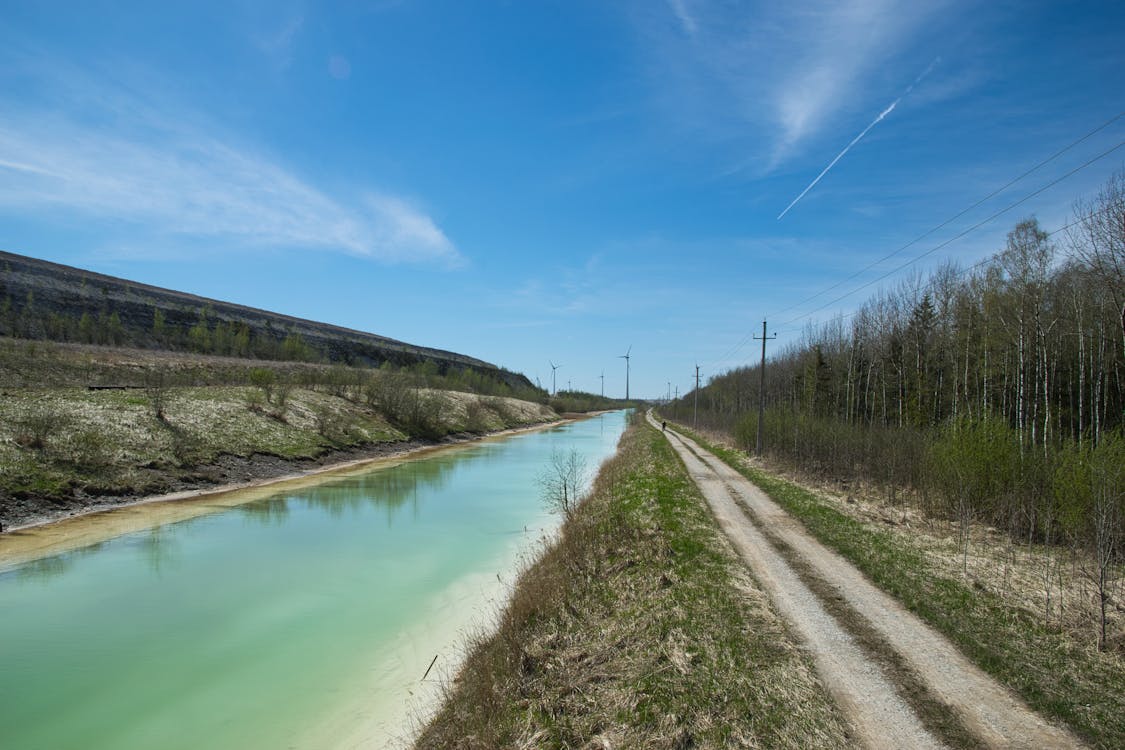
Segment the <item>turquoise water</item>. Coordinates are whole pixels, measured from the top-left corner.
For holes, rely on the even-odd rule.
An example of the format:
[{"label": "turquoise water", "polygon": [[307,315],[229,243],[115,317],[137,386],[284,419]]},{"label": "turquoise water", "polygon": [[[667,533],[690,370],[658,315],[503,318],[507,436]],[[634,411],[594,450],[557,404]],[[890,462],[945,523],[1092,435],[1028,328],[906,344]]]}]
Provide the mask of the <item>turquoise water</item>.
[{"label": "turquoise water", "polygon": [[30,748],[272,748],[352,745],[355,737],[374,744],[376,718],[394,727],[434,654],[451,666],[464,635],[486,619],[500,579],[510,581],[517,558],[558,523],[543,508],[535,481],[555,449],[578,449],[592,471],[613,452],[626,418],[619,412],[542,431],[479,444],[273,496],[203,516],[125,535],[92,547],[37,560],[0,573],[0,745],[11,750]]}]

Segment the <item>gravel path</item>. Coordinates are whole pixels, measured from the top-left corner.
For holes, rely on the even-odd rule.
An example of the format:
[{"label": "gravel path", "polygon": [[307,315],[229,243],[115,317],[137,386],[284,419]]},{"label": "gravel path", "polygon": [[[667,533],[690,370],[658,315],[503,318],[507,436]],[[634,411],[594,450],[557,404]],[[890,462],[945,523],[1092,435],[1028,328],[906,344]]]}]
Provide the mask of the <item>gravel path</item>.
[{"label": "gravel path", "polygon": [[986,747],[1035,748],[1064,748],[1083,747],[1071,734],[1048,723],[964,657],[952,644],[867,580],[850,563],[812,538],[798,523],[742,475],[686,437],[667,430],[665,434],[705,496],[719,522],[779,610],[811,651],[821,678],[853,724],[860,739],[869,748],[942,747],[941,742],[928,732],[892,683],[830,614],[755,524],[761,524],[853,608],[862,615],[936,697],[954,709],[977,740]]}]

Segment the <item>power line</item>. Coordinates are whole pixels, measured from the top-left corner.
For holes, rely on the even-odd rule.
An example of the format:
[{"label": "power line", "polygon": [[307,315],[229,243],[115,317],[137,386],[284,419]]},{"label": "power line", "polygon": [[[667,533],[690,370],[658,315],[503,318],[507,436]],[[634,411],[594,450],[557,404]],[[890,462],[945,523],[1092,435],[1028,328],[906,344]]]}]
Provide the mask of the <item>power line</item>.
[{"label": "power line", "polygon": [[948,225],[1048,164],[1060,156],[1125,116],[1124,110],[1102,124],[1061,149],[966,208],[900,247],[851,275],[827,287],[808,298],[776,312],[776,316],[797,308],[858,277],[887,260],[895,256]]},{"label": "power line", "polygon": [[959,233],[882,275],[844,294],[821,306],[788,321],[781,325],[787,325],[807,317],[834,304],[895,274],[956,241],[1027,201],[1095,163],[1125,145],[1124,139],[1112,147],[1036,190]]},{"label": "power line", "polygon": [[[915,238],[895,251],[868,265],[862,270],[821,290],[811,297],[781,310],[784,313],[817,298],[851,280],[907,249],[942,228],[947,226],[973,209],[977,208],[1018,182],[1083,142],[1110,126],[1125,115],[1125,110],[1120,112],[1086,134],[1060,149],[1015,178],[1010,180],[970,206],[960,211],[955,215]],[[835,303],[869,287],[873,284],[883,280],[934,253],[988,223],[1043,192],[1107,156],[1125,144],[1124,140],[1090,160],[1033,192],[975,224],[961,233],[917,256],[913,260],[902,264],[872,281],[866,283],[829,302],[804,314],[786,321],[783,325],[789,325],[803,318],[807,318],[821,310],[836,304]],[[710,364],[716,364],[728,359],[741,350],[754,335],[752,331],[742,337],[717,359],[711,360]]]},{"label": "power line", "polygon": [[756,436],[756,455],[762,456],[763,450],[763,427],[764,421],[765,387],[766,347],[768,340],[777,340],[777,333],[775,332],[772,337],[767,335],[767,321],[763,319],[762,328],[762,335],[760,338],[762,344],[760,370],[759,393],[759,403],[757,429]]},{"label": "power line", "polygon": [[[1048,238],[1053,236],[1082,223],[1087,220],[1117,208],[1116,206],[1108,206],[1085,215],[1055,229],[1044,233]],[[962,269],[957,269],[951,273],[955,277],[961,277],[989,264],[995,260],[995,255],[991,255],[973,264]],[[846,320],[854,317],[862,311],[856,310],[849,313],[833,316],[832,320]],[[780,334],[798,333],[800,329],[795,328],[787,330],[777,331]]]},{"label": "power line", "polygon": [[[1124,110],[1064,147],[963,210],[887,255],[848,277],[825,288],[805,300],[780,310],[777,314],[792,310],[856,278],[872,268],[900,253],[991,199],[1068,151],[1111,125],[1125,116]],[[881,277],[842,296],[823,306],[782,324],[786,325],[811,315],[897,272],[943,247],[1026,201],[1107,155],[1125,143],[1121,142],[1108,151],[1022,199],[942,244],[918,256],[909,263],[900,266]],[[727,359],[742,349],[753,337],[752,330],[710,364],[717,364]]]}]

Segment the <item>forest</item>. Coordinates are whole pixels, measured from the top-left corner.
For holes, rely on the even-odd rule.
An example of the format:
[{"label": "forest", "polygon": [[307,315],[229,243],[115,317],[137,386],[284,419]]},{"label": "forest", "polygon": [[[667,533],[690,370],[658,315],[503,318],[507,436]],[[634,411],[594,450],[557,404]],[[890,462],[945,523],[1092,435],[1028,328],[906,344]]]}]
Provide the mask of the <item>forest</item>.
[{"label": "forest", "polygon": [[1033,216],[1017,223],[998,252],[968,269],[949,262],[926,276],[918,274],[872,296],[854,313],[806,328],[800,340],[767,359],[763,390],[758,364],[730,370],[669,406],[682,422],[730,434],[743,448],[756,449],[759,397],[764,389],[763,451],[768,457],[808,475],[833,481],[872,483],[892,502],[916,502],[929,514],[958,521],[967,551],[974,522],[1004,531],[1014,543],[1036,542],[1081,553],[1101,609],[1100,648],[1105,648],[1105,611],[1113,604],[1125,539],[1125,438],[1123,434],[1125,359],[1125,169],[1115,174],[1094,197],[1077,201],[1067,226],[1048,234]]}]

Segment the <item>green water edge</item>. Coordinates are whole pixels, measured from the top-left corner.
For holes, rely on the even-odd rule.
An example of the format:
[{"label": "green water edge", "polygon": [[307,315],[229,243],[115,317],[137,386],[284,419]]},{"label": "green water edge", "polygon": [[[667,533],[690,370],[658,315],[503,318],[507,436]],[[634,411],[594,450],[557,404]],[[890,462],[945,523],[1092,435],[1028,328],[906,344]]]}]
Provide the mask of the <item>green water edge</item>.
[{"label": "green water edge", "polygon": [[540,431],[481,443],[266,497],[188,520],[160,525],[82,549],[33,560],[0,573],[0,744],[13,750],[83,748],[254,748],[378,746],[405,733],[408,709],[423,704],[437,682],[419,680],[435,654],[446,674],[455,664],[465,636],[490,620],[519,561],[558,526],[542,505],[536,481],[554,450],[578,449],[591,469],[613,453],[626,416],[617,412]]}]

